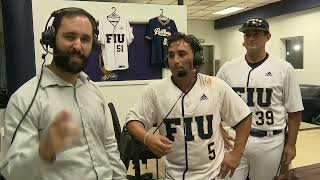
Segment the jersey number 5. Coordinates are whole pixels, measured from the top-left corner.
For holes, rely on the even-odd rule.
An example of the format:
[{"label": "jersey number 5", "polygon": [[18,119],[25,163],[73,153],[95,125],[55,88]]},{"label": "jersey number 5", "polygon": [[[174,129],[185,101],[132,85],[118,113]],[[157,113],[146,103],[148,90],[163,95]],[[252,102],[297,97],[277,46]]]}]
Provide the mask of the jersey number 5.
[{"label": "jersey number 5", "polygon": [[257,111],[255,114],[257,115],[259,120],[256,121],[256,124],[259,125],[263,125],[265,122],[267,125],[271,125],[274,124],[274,120],[273,113],[272,111],[266,111],[265,113],[262,111]]},{"label": "jersey number 5", "polygon": [[210,160],[214,160],[216,156],[214,149],[213,145],[214,147],[214,142],[210,143],[208,145],[208,150],[209,158]]}]

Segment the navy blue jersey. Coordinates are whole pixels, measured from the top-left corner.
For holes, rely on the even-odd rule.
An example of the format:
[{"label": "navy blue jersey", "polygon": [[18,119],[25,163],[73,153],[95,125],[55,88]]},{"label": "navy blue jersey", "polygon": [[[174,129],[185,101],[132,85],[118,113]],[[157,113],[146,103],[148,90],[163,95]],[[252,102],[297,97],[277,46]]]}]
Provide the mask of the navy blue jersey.
[{"label": "navy blue jersey", "polygon": [[161,20],[159,16],[154,18],[150,19],[148,25],[145,38],[151,40],[152,44],[151,59],[151,63],[154,64],[162,63],[166,55],[168,50],[167,37],[176,32],[177,32],[177,28],[174,21],[168,18],[167,20]]}]

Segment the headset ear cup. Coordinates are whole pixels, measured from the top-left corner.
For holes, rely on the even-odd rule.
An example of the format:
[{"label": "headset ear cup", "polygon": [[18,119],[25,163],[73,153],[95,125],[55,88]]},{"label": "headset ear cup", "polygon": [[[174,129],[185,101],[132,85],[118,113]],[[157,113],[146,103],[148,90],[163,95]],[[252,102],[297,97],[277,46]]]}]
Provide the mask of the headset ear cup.
[{"label": "headset ear cup", "polygon": [[46,46],[49,45],[52,49],[55,45],[55,28],[53,26],[49,26],[43,33],[42,31],[42,37],[40,41],[41,43],[42,44]]},{"label": "headset ear cup", "polygon": [[196,51],[194,57],[194,65],[197,66],[204,64],[204,61],[203,50],[198,50],[200,51]]}]

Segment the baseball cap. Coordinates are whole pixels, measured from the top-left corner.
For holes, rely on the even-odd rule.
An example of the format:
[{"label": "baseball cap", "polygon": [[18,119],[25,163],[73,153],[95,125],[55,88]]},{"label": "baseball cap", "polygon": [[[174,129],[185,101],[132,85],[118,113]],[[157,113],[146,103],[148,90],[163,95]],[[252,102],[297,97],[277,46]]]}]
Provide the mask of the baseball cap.
[{"label": "baseball cap", "polygon": [[265,19],[254,17],[255,18],[251,18],[245,22],[239,30],[240,32],[244,32],[249,29],[255,29],[264,31],[269,32],[269,25],[267,21]]}]

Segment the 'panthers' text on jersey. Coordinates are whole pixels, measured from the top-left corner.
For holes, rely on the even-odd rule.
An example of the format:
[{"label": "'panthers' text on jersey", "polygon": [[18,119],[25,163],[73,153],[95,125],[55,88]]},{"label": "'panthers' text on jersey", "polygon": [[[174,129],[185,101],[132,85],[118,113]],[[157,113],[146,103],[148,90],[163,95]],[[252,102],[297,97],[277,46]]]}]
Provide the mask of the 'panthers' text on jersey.
[{"label": "'panthers' text on jersey", "polygon": [[[226,62],[220,69],[216,76],[227,82],[234,90],[247,104],[251,109],[253,114],[252,119],[252,128],[263,130],[275,130],[284,129],[286,126],[286,112],[297,112],[303,110],[302,100],[299,86],[294,75],[294,70],[291,64],[281,59],[269,56],[264,62],[255,68],[251,68],[243,57]],[[243,74],[240,77],[239,74]]]},{"label": "'panthers' text on jersey", "polygon": [[129,68],[128,57],[128,45],[132,42],[134,37],[129,22],[125,18],[121,17],[115,21],[110,21],[107,16],[106,16],[99,19],[99,41],[101,44],[104,65],[106,70],[110,71],[113,70],[120,70]]},{"label": "'panthers' text on jersey", "polygon": [[146,38],[150,40],[151,40],[152,44],[151,61],[152,64],[155,64],[162,63],[166,55],[168,50],[167,37],[176,32],[177,32],[177,28],[174,21],[170,19],[165,20],[161,20],[158,16],[154,18],[150,19],[148,25],[146,33]]},{"label": "'panthers' text on jersey", "polygon": [[219,79],[214,77],[198,73],[196,81],[191,90],[186,93],[182,92],[173,82],[170,77],[164,79],[148,86],[143,94],[133,108],[129,110],[127,117],[126,122],[137,120],[143,123],[147,129],[150,129],[154,123],[161,125],[159,129],[160,133],[172,141],[172,152],[166,155],[165,159],[166,171],[166,179],[214,179],[219,172],[220,166],[224,156],[224,147],[219,125],[222,119],[231,126],[234,126],[251,113],[250,109],[241,99],[226,83]]}]

